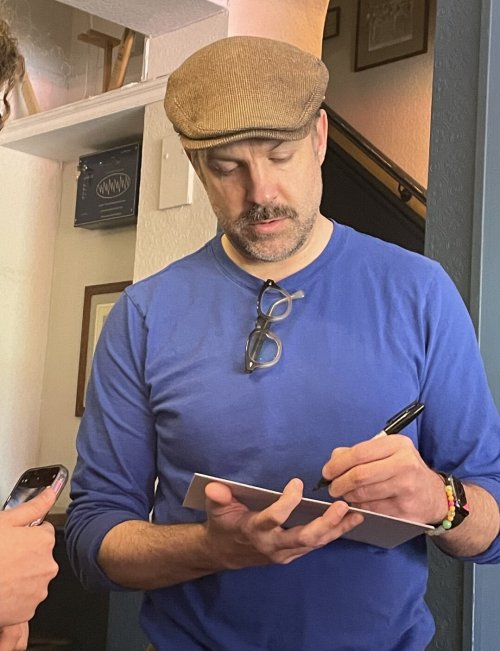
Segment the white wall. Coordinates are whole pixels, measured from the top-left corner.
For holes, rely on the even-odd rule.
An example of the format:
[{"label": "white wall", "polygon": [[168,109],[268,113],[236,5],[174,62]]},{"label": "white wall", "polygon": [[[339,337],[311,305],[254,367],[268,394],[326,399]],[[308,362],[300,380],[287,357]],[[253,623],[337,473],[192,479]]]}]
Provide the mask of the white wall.
[{"label": "white wall", "polygon": [[288,42],[321,58],[322,37],[326,11],[330,0],[274,0],[270,2],[266,0],[231,0],[228,27],[228,35],[253,35]]},{"label": "white wall", "polygon": [[[74,416],[84,292],[85,286],[144,277],[199,246],[215,233],[215,221],[198,183],[195,188],[193,205],[159,212],[158,207],[161,140],[171,129],[160,102],[147,108],[146,113],[138,227],[90,230],[73,227],[76,191],[76,160],[64,165],[0,147],[0,295],[4,312],[0,343],[0,498],[5,497],[15,479],[27,466],[60,462],[73,469],[75,461],[75,438],[80,419]],[[158,39],[153,44],[157,75],[165,74],[191,52],[227,34],[227,20],[225,12],[218,12],[215,16]],[[69,501],[67,488],[57,506],[63,510]]]},{"label": "white wall", "polygon": [[[0,500],[5,498],[14,481],[26,467],[61,462],[73,470],[75,459],[75,438],[80,419],[74,416],[84,291],[84,286],[133,279],[136,229],[132,227],[103,230],[78,229],[73,226],[76,189],[76,161],[64,165],[12,150],[0,148],[0,300],[3,308],[0,346]],[[67,488],[58,506],[63,509],[68,501]]]},{"label": "white wall", "polygon": [[60,195],[60,164],[0,148],[0,301],[2,312],[0,335],[0,500],[5,499],[14,482],[24,469],[37,463],[39,451],[39,422],[49,314],[53,256],[58,219]]},{"label": "white wall", "polygon": [[216,233],[216,221],[200,181],[195,176],[193,204],[158,211],[158,202],[160,187],[160,170],[163,138],[174,132],[166,117],[162,102],[158,102],[146,108],[141,187],[140,204],[140,220],[138,226],[134,276],[135,280],[148,276],[175,260],[199,248]]},{"label": "white wall", "polygon": [[[84,290],[86,285],[132,279],[135,250],[135,228],[90,231],[73,227],[76,190],[76,161],[64,165],[4,148],[0,151],[0,268],[2,273],[0,291],[6,309],[0,342],[0,414],[0,499],[5,496],[15,478],[26,466],[62,462],[72,470],[75,460],[75,437],[80,418],[74,416]],[[99,92],[102,84],[102,51],[77,41],[77,34],[91,27],[118,36],[123,32],[121,27],[64,6],[54,0],[27,0],[22,3],[6,0],[3,6],[27,60],[35,93],[43,110]],[[131,65],[130,70],[140,77],[142,66]],[[68,489],[57,507],[65,508]],[[21,102],[17,116],[23,115]]]},{"label": "white wall", "polygon": [[[75,408],[84,290],[85,286],[129,280],[133,278],[136,232],[135,226],[92,230],[74,227],[76,192],[76,160],[63,165],[60,219],[56,235],[53,262],[52,290],[50,300],[50,325],[48,334],[39,427],[40,449],[38,460],[41,465],[62,462],[72,471],[76,460],[75,439],[80,420],[75,414]],[[58,508],[66,507],[68,500],[69,486],[58,503]]]},{"label": "white wall", "polygon": [[[134,281],[150,275],[175,260],[199,248],[216,233],[216,221],[200,182],[195,177],[193,204],[162,210],[158,209],[162,147],[162,139],[174,131],[165,114],[162,101],[146,107],[143,146],[139,214],[134,275]],[[208,19],[151,41],[149,74],[155,77],[169,73],[194,51],[209,43],[227,35],[227,14],[219,14]]]},{"label": "white wall", "polygon": [[189,24],[182,28],[151,39],[149,43],[147,78],[152,79],[171,73],[176,68],[188,57],[197,50],[212,42],[225,37],[228,33],[228,13],[222,10],[210,18]]},{"label": "white wall", "polygon": [[427,53],[357,72],[353,72],[357,3],[352,0],[338,0],[335,4],[341,7],[339,36],[323,40],[323,58],[330,72],[330,79],[326,98],[327,104],[394,162],[423,186],[427,187],[432,89],[435,0],[430,1],[429,48]]},{"label": "white wall", "polygon": [[[161,142],[165,134],[172,132],[161,103],[146,107],[142,156],[139,219],[137,227],[89,230],[73,227],[76,191],[76,160],[63,166],[60,220],[55,242],[54,267],[50,305],[50,320],[39,427],[40,451],[37,462],[43,464],[62,462],[72,470],[76,460],[75,439],[80,419],[74,416],[84,290],[84,286],[140,278],[150,274],[173,260],[202,245],[215,231],[215,220],[198,183],[195,187],[194,200],[191,206],[158,211]],[[171,34],[162,42],[155,43],[162,53],[160,61],[163,67],[169,66],[171,58],[186,47],[186,29],[190,34],[189,43],[193,52],[215,34],[224,35],[226,19],[218,17],[208,20],[209,28],[200,23],[180,31],[180,35]],[[70,492],[67,487],[58,504],[59,509],[67,507]]]}]

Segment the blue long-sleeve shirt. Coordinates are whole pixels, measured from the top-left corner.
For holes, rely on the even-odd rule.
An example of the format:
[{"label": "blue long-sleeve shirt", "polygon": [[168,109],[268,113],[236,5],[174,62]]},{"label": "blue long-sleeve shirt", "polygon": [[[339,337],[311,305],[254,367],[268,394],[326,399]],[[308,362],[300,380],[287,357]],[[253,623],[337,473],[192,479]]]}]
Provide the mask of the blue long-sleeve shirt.
[{"label": "blue long-sleeve shirt", "polygon": [[[424,413],[405,430],[428,465],[484,487],[500,502],[500,418],[488,388],[472,325],[456,288],[437,263],[337,224],[328,246],[311,265],[279,282],[287,291],[304,290],[304,298],[294,301],[291,316],[272,326],[283,342],[282,359],[270,369],[244,373],[244,344],[256,321],[256,301],[262,282],[237,267],[226,256],[217,237],[199,251],[127,289],[108,318],[96,351],[85,411],[78,437],[78,462],[73,476],[67,535],[70,558],[83,583],[92,588],[119,589],[100,570],[96,558],[103,536],[116,524],[131,519],[147,519],[151,511],[155,523],[203,521],[205,514],[181,507],[193,471],[281,490],[291,477],[300,477],[310,498],[322,466],[336,446],[350,446],[378,432],[389,416],[417,397],[426,404]],[[433,635],[434,625],[424,599],[427,578],[426,541],[423,535],[391,550],[340,539],[291,563],[224,572],[146,593],[140,621],[155,646],[163,650],[265,651],[423,650]],[[475,562],[500,562],[500,543],[498,539]]]}]

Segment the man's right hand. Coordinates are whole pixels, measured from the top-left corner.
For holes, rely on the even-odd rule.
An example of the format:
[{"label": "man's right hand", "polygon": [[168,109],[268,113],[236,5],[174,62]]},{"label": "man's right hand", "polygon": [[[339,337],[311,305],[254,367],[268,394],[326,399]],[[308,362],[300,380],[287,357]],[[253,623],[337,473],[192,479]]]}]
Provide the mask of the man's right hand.
[{"label": "man's right hand", "polygon": [[0,628],[30,620],[33,616],[37,605],[45,599],[48,593],[48,584],[57,575],[58,567],[52,556],[55,540],[54,527],[45,522],[38,526],[29,527],[32,522],[45,516],[57,499],[53,489],[46,489],[44,492],[27,502],[13,508],[0,512]]},{"label": "man's right hand", "polygon": [[292,479],[285,488],[281,497],[269,507],[259,512],[252,512],[240,502],[233,498],[229,487],[215,482],[208,484],[206,488],[207,506],[207,539],[211,556],[219,562],[222,569],[238,569],[244,567],[274,563],[287,564],[300,557],[335,540],[362,522],[362,515],[348,512],[348,505],[342,501],[334,502],[321,517],[315,519],[306,525],[284,529],[283,525],[303,497],[303,485],[300,479]]}]

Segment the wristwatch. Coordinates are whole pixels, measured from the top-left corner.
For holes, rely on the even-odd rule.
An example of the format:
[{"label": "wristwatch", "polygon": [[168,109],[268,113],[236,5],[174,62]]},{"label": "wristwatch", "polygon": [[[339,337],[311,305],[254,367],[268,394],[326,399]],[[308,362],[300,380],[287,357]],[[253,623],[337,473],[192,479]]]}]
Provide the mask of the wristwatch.
[{"label": "wristwatch", "polygon": [[428,532],[430,536],[440,535],[459,526],[469,514],[466,496],[464,487],[461,481],[452,475],[437,471],[437,473],[442,479],[444,483],[445,489],[447,495],[449,508],[447,516],[439,523],[435,525],[435,529]]}]

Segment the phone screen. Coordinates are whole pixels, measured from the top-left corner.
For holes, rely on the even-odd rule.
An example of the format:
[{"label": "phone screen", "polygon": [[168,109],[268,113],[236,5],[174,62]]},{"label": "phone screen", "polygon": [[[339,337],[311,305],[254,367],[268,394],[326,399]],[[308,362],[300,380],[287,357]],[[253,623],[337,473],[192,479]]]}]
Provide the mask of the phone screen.
[{"label": "phone screen", "polygon": [[64,486],[68,477],[68,471],[63,465],[54,465],[35,468],[31,468],[23,473],[12,490],[3,507],[3,510],[13,508],[20,504],[30,500],[43,491],[46,487],[51,486],[58,495]]}]

